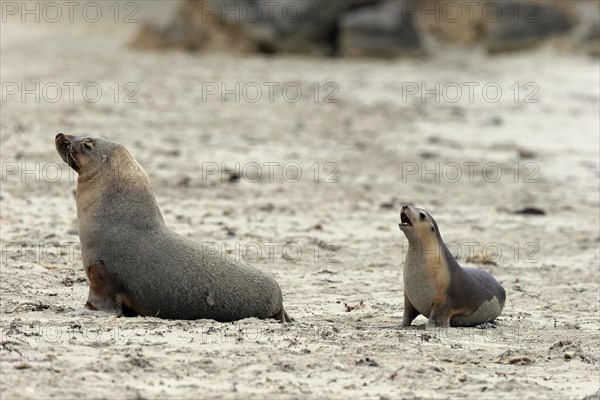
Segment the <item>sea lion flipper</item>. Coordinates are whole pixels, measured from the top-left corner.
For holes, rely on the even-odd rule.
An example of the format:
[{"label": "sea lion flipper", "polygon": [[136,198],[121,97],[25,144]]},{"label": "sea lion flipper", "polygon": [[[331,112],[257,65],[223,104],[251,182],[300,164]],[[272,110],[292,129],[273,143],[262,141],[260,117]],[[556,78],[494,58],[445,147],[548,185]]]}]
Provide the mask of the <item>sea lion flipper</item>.
[{"label": "sea lion flipper", "polygon": [[431,308],[426,328],[436,328],[443,327],[445,328],[450,326],[451,312],[451,308],[447,301],[447,297],[445,296],[438,295],[438,298],[434,299]]},{"label": "sea lion flipper", "polygon": [[85,307],[91,310],[103,311],[115,314],[119,316],[123,314],[123,306],[119,296],[118,296],[114,279],[108,272],[103,263],[98,263],[88,267],[86,271],[90,285],[88,298]]},{"label": "sea lion flipper", "polygon": [[402,325],[404,327],[410,326],[410,325],[415,318],[420,314],[410,301],[407,294],[405,289],[404,296],[404,312],[403,316]]},{"label": "sea lion flipper", "polygon": [[290,323],[292,322],[292,318],[289,317],[289,316],[283,307],[282,307],[280,311],[271,318],[278,320],[281,323]]}]

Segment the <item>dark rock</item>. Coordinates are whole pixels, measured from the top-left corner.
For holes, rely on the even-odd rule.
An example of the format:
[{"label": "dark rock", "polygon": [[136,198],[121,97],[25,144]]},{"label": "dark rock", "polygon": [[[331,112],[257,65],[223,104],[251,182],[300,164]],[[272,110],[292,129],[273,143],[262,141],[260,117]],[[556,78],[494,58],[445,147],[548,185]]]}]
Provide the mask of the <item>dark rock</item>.
[{"label": "dark rock", "polygon": [[412,14],[408,12],[407,2],[401,1],[389,1],[369,7],[361,7],[344,15],[340,22],[340,54],[347,56],[364,56],[395,57],[401,55],[422,53],[422,45],[420,37],[415,27]]},{"label": "dark rock", "polygon": [[322,56],[331,55],[382,57],[394,57],[403,55],[424,54],[424,37],[430,50],[437,41],[440,49],[446,47],[446,43],[456,43],[471,47],[481,43],[491,53],[524,49],[534,46],[551,37],[564,34],[575,49],[598,55],[600,51],[600,20],[597,2],[535,2],[523,0],[489,1],[471,18],[469,5],[460,3],[455,6],[463,17],[449,21],[443,0],[184,0],[169,23],[158,25],[143,25],[132,43],[135,48],[176,49],[191,51],[246,53],[286,53]]},{"label": "dark rock", "polygon": [[334,55],[338,50],[338,26],[343,14],[354,8],[377,3],[381,0],[286,0],[273,1],[269,0],[256,0],[256,6],[260,8],[261,17],[259,23],[253,23],[249,31],[259,50],[264,53],[288,53],[318,55]]},{"label": "dark rock", "polygon": [[574,10],[577,16],[579,23],[574,32],[574,44],[575,48],[580,49],[593,56],[600,57],[600,5],[594,1],[589,2],[577,2],[574,6]]},{"label": "dark rock", "polygon": [[528,215],[546,215],[545,211],[541,209],[533,207],[527,207],[522,209],[521,209],[514,212],[515,214]]},{"label": "dark rock", "polygon": [[369,357],[365,357],[365,358],[354,361],[356,362],[354,363],[358,366],[360,366],[379,367],[379,363],[375,360]]},{"label": "dark rock", "polygon": [[227,183],[239,183],[241,178],[241,176],[239,172],[238,171],[230,170],[225,170],[224,175],[225,173],[226,178],[225,178]]},{"label": "dark rock", "polygon": [[487,25],[488,30],[487,39],[487,48],[491,53],[517,50],[529,48],[539,44],[542,40],[554,35],[565,33],[573,29],[574,22],[569,14],[559,7],[548,6],[533,2],[523,2],[514,1],[510,2],[495,2],[495,7],[498,11],[495,17],[490,10]]},{"label": "dark rock", "polygon": [[600,400],[600,390],[598,391],[597,391],[593,394],[588,395],[583,398],[583,400]]},{"label": "dark rock", "polygon": [[374,4],[382,0],[280,0],[276,1],[268,0],[236,0],[242,3],[254,3],[260,10],[260,18],[258,23],[248,20],[252,26],[248,29],[259,51],[266,53],[288,53],[318,55],[334,55],[338,49],[338,25],[344,13],[357,7]]},{"label": "dark rock", "polygon": [[536,153],[530,150],[523,148],[518,148],[517,151],[518,156],[522,159],[533,159],[536,157]]},{"label": "dark rock", "polygon": [[337,25],[341,14],[348,6],[344,2],[334,1],[304,0],[306,1],[286,0],[274,2],[266,0],[259,0],[264,16],[260,24],[253,26],[254,36],[261,51],[269,53],[292,53],[318,55],[332,55],[336,52],[337,32]]},{"label": "dark rock", "polygon": [[135,47],[148,48],[178,48],[194,51],[213,50],[247,52],[278,53],[291,53],[321,55],[332,55],[337,51],[338,23],[343,13],[356,7],[376,3],[381,0],[280,0],[276,1],[268,0],[186,0],[170,24],[162,28],[151,26],[144,26],[131,45]]},{"label": "dark rock", "polygon": [[200,1],[187,0],[183,2],[170,23],[164,26],[144,25],[131,44],[133,47],[144,48],[169,49],[180,49],[190,51],[206,51],[223,50],[235,52],[255,51],[255,44],[245,29],[243,13],[250,15],[250,11],[241,6],[247,1],[235,0],[222,0]]}]

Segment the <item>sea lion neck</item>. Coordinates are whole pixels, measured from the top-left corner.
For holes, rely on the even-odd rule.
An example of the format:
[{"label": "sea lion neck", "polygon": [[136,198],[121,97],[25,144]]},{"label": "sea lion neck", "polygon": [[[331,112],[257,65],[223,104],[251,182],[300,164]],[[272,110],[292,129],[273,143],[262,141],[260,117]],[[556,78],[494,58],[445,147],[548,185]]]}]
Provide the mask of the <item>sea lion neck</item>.
[{"label": "sea lion neck", "polygon": [[[114,221],[126,225],[131,229],[147,230],[165,226],[164,220],[157,204],[152,186],[144,170],[130,154],[128,152],[114,156],[103,157],[101,163],[95,168],[81,173],[78,179],[77,190],[77,203],[78,213],[85,214],[86,218],[96,220],[106,225],[107,221]],[[89,210],[95,210],[91,214]]]},{"label": "sea lion neck", "polygon": [[408,239],[409,243],[408,252],[409,257],[415,257],[420,260],[424,261],[430,258],[439,261],[439,255],[443,254],[445,246],[443,242],[438,242],[436,235],[431,235],[424,238],[417,237],[415,236]]}]

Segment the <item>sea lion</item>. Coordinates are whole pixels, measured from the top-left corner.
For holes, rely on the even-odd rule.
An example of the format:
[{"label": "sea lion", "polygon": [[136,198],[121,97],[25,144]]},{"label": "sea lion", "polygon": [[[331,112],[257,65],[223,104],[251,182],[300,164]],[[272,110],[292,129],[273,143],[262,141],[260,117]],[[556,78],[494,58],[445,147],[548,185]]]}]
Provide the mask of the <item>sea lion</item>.
[{"label": "sea lion", "polygon": [[408,326],[420,313],[428,318],[427,327],[473,326],[496,320],[502,310],[505,302],[505,290],[488,271],[472,268],[462,268],[450,252],[443,241],[436,222],[430,214],[421,209],[410,206],[403,206],[400,215],[401,223],[398,225],[409,241],[409,246],[403,269],[404,291],[404,312],[402,326]]},{"label": "sea lion", "polygon": [[86,307],[92,310],[101,310],[120,315],[153,316],[168,319],[211,319],[226,322],[252,317],[276,319],[281,322],[290,322],[282,303],[282,293],[276,281],[268,275],[250,266],[235,262],[224,254],[219,254],[211,247],[179,235],[166,226],[156,201],[152,187],[146,173],[129,152],[119,144],[99,138],[70,136],[59,133],[55,139],[55,146],[62,159],[78,173],[76,196],[78,225],[84,267],[90,286]]}]

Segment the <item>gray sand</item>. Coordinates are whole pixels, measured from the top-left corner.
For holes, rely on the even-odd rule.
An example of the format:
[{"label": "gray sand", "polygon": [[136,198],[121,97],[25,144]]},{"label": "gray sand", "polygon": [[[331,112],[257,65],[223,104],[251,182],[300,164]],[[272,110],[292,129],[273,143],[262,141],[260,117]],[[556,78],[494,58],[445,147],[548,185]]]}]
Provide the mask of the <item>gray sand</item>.
[{"label": "gray sand", "polygon": [[[599,389],[599,179],[598,60],[544,48],[528,53],[495,57],[452,54],[435,61],[372,61],[133,52],[122,44],[135,27],[121,30],[82,27],[10,23],[2,26],[2,81],[21,83],[95,82],[104,90],[100,102],[87,103],[78,88],[71,104],[66,91],[58,102],[13,96],[2,103],[1,280],[0,388],[3,398],[188,398],[205,397],[464,398],[583,398]],[[198,241],[213,242],[240,257],[273,274],[283,289],[285,308],[297,321],[290,326],[252,319],[233,324],[76,314],[86,301],[87,287],[77,243],[73,176],[52,147],[56,132],[105,137],[126,145],[149,174],[168,226]],[[422,315],[407,329],[399,329],[403,311],[402,262],[407,243],[397,226],[401,203],[412,203],[430,211],[463,266],[477,266],[466,261],[470,253],[500,253],[493,264],[479,265],[490,272],[507,288],[507,304],[494,329],[454,329],[445,332],[425,331]],[[266,89],[258,103],[203,96],[203,82],[255,84]],[[458,84],[465,90],[459,102],[401,96],[403,82]],[[290,104],[277,89],[272,103],[268,98],[265,82],[299,82],[304,92],[299,102]],[[245,175],[236,185],[211,172],[214,163],[234,169],[237,162],[251,175],[257,162],[262,168],[261,180]],[[124,103],[124,89],[115,103],[110,86],[136,83],[138,103]],[[480,87],[494,82],[504,91],[498,103],[485,101]],[[526,82],[537,85],[536,103],[524,103]],[[528,207],[542,208],[546,216],[515,215],[511,211]],[[336,103],[324,103],[328,81],[337,84]],[[471,103],[465,82],[479,82]],[[521,83],[521,99],[515,104],[511,85]],[[534,152],[534,158],[519,158],[524,151]],[[475,162],[472,183],[467,163]],[[321,89],[317,103],[314,99],[315,84]],[[482,177],[483,165],[493,177]],[[423,169],[435,171],[423,179]],[[457,165],[463,176],[455,179]]]}]

